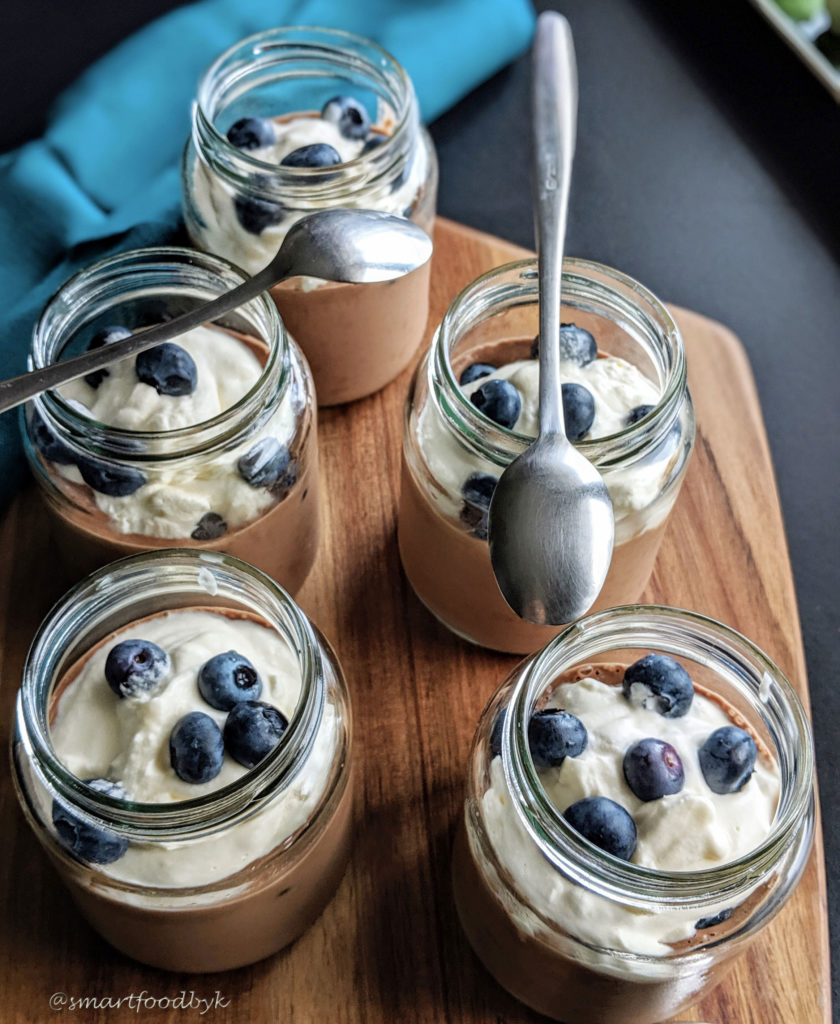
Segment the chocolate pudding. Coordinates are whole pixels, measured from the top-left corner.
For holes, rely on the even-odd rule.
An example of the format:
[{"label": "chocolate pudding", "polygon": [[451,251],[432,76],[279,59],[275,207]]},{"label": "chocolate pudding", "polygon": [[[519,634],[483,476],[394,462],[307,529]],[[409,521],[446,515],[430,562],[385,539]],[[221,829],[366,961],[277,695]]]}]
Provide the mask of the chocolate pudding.
[{"label": "chocolate pudding", "polygon": [[[588,664],[561,674],[538,702],[528,728],[530,754],[547,798],[574,829],[592,828],[586,838],[609,853],[645,867],[670,872],[706,872],[744,857],[766,839],[773,826],[780,788],[780,766],[744,716],[718,693],[695,683],[687,707],[677,707],[681,694],[666,673],[678,674],[681,666],[666,657],[654,665],[646,657],[628,669],[627,663]],[[672,901],[653,911],[608,899],[566,877],[537,844],[512,806],[502,761],[501,740],[493,727],[486,770],[477,769],[487,787],[458,827],[453,854],[453,886],[458,915],[475,953],[498,982],[524,1004],[565,1024],[655,1024],[694,1003],[721,981],[734,957],[720,958],[709,950],[745,928],[773,891],[773,883],[759,877],[737,900],[697,910]],[[735,726],[742,742],[753,743],[753,763],[734,765],[740,777],[721,780],[721,765],[704,763],[704,753],[720,730]],[[661,766],[646,761],[641,776],[627,765],[632,750],[655,742],[670,750],[672,775],[650,774]],[[577,825],[574,811],[603,797],[620,820]],[[620,849],[624,816],[631,821],[632,843]],[[749,939],[740,938],[734,944],[741,952]]]},{"label": "chocolate pudding", "polygon": [[[121,361],[100,377],[78,379],[60,390],[61,397],[89,419],[81,428],[92,447],[101,424],[124,432],[115,440],[129,456],[98,461],[83,447],[66,443],[59,427],[48,426],[41,411],[29,415],[30,458],[49,510],[61,558],[75,578],[111,561],[139,552],[176,546],[225,551],[261,568],[294,594],[301,587],[315,558],[319,532],[316,416],[308,369],[291,347],[283,395],[265,394],[265,404],[253,397],[254,412],[236,411],[247,395],[256,395],[269,358],[267,346],[259,340],[234,331],[205,326],[180,337],[175,348],[197,363],[193,378],[176,393],[163,392],[139,378],[132,360]],[[220,424],[216,432],[231,431],[222,442],[201,446],[200,439],[187,433],[211,421]],[[164,458],[142,458],[143,445],[155,443]],[[109,474],[90,472],[98,466],[109,466]]]},{"label": "chocolate pudding", "polygon": [[[473,451],[444,421],[439,409],[429,400],[419,414],[408,416],[402,463],[398,540],[403,568],[415,592],[428,610],[461,637],[489,648],[516,653],[530,653],[547,643],[562,627],[536,625],[518,617],[501,594],[492,569],[487,541],[489,501],[502,468]],[[636,601],[646,586],[678,488],[670,485],[681,478],[686,457],[678,425],[634,462],[602,471],[613,502],[617,530],[611,563],[602,589],[591,611]],[[460,388],[469,399],[487,384],[502,383],[520,404],[518,413],[500,425],[532,438],[537,432],[538,398],[538,368],[533,339],[514,338],[481,345],[452,361],[455,378],[480,372]],[[586,381],[581,387],[595,395],[595,416],[580,439],[616,436],[638,409],[653,410],[660,397],[654,384],[629,362],[601,351],[584,368],[564,364],[564,379]],[[487,413],[504,417],[505,409],[496,405]]]},{"label": "chocolate pudding", "polygon": [[[367,40],[329,29],[273,29],[237,44],[219,57],[201,81],[193,114],[193,131],[185,152],[182,182],[184,220],[190,239],[203,251],[220,254],[253,275],[269,264],[292,226],[308,213],[331,208],[371,209],[412,220],[430,234],[434,223],[438,164],[430,137],[421,124],[412,83],[392,57]],[[429,266],[388,284],[337,284],[311,277],[298,278],[270,289],[284,322],[311,364],[319,406],[348,402],[378,391],[408,365],[424,335],[429,309]]]},{"label": "chocolate pudding", "polygon": [[[312,923],[333,896],[350,855],[351,791],[343,710],[327,698],[308,751],[271,795],[255,801],[254,810],[201,836],[123,838],[117,830],[85,828],[73,809],[54,799],[51,814],[58,837],[46,847],[82,913],[107,941],[136,960],[169,970],[199,972],[225,970],[260,960],[292,942]],[[147,616],[106,636],[64,673],[55,688],[50,711],[50,733],[55,750],[66,769],[111,796],[144,807],[158,805],[177,810],[179,801],[210,798],[215,791],[247,783],[253,767],[281,744],[303,693],[298,656],[287,640],[256,615],[241,610],[194,607]],[[209,732],[183,740],[176,736],[189,719],[198,717]],[[268,706],[273,730],[266,740],[264,710]],[[256,717],[235,721],[243,709]]]}]

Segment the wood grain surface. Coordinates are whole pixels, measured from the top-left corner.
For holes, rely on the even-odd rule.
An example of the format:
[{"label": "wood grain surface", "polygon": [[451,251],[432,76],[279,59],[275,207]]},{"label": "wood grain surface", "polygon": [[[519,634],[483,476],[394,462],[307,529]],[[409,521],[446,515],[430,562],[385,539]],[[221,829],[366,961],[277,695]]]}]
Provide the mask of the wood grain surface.
[{"label": "wood grain surface", "polygon": [[[67,1018],[79,1021],[350,1022],[527,1022],[539,1019],[510,998],[479,965],[458,928],[449,882],[451,837],[461,804],[465,758],[478,714],[517,658],[474,649],[447,632],[421,607],[401,573],[395,537],[403,406],[410,370],[377,395],[345,408],[322,410],[319,439],[324,500],[322,545],[312,574],[298,599],[332,642],[343,664],[354,702],[356,737],[356,834],[353,858],[336,897],[313,927],[293,947],[254,967],[217,975],[175,975],[137,965],[106,945],[79,916],[23,820],[6,769],[0,776],[0,899],[3,909],[0,943],[0,1019],[9,1024]],[[644,599],[694,609],[722,620],[748,635],[782,667],[807,702],[807,683],[793,584],[770,457],[752,376],[740,343],[728,330],[694,313],[674,310],[685,339],[698,423],[697,447]],[[805,875],[793,898],[716,991],[678,1019],[727,1024],[823,1024],[831,1019],[824,867],[819,838]],[[31,487],[14,502],[0,530],[0,739],[8,745],[13,703],[26,650],[40,620],[67,586],[55,569],[44,515]],[[433,270],[431,328],[459,289],[484,270],[525,254],[522,249],[439,219]],[[54,1009],[53,993],[123,1004],[120,1009]],[[188,1010],[152,1004],[166,997],[188,1003]]]}]

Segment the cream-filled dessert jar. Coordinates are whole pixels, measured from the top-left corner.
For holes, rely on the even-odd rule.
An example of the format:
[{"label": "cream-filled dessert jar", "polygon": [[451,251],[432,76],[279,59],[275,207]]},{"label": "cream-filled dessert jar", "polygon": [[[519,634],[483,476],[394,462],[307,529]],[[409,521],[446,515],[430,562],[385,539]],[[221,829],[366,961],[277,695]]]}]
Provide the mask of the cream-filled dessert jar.
[{"label": "cream-filled dessert jar", "polygon": [[344,873],[351,840],[351,704],[340,666],[327,642],[283,589],[253,567],[228,555],[174,549],[126,558],[91,575],[66,594],[42,624],[29,651],[18,696],[12,749],[13,775],[24,814],[84,916],[107,941],[138,961],[177,971],[220,971],[260,960],[295,940],[328,904]]},{"label": "cream-filled dessert jar", "polygon": [[[436,205],[437,163],[431,139],[421,123],[412,82],[393,57],[369,40],[332,29],[288,27],[269,30],[239,42],[218,58],[200,80],[183,167],[183,211],[188,234],[198,248],[223,256],[252,274],[270,263],[291,225],[310,212],[332,207],[371,208],[411,219],[431,234]],[[394,281],[375,284],[339,284],[299,277],[271,288],[285,325],[300,345],[312,367],[319,405],[331,405],[359,398],[382,388],[408,364],[423,336],[428,315],[430,264]]]},{"label": "cream-filled dessert jar", "polygon": [[668,1019],[711,989],[789,898],[806,864],[814,833],[813,752],[808,719],[796,694],[777,666],[747,639],[722,624],[693,613],[664,607],[638,605],[606,610],[581,619],[516,668],[492,698],[480,720],[469,758],[464,813],[456,838],[453,866],[454,892],[460,920],[480,960],[504,987],[529,1006],[566,1024],[650,1024]]},{"label": "cream-filled dessert jar", "polygon": [[[35,398],[24,410],[24,449],[51,518],[60,555],[76,579],[107,562],[141,551],[176,546],[227,551],[261,568],[294,594],[300,588],[315,558],[318,539],[317,411],[311,375],[299,348],[287,335],[269,295],[263,294],[219,320]],[[35,326],[29,364],[33,369],[185,312],[242,283],[243,273],[218,257],[178,247],[132,250],[96,263],[68,280],[48,303]]]},{"label": "cream-filled dessert jar", "polygon": [[[560,628],[535,625],[519,618],[507,605],[493,575],[487,542],[488,508],[495,484],[505,467],[529,446],[538,429],[538,285],[536,260],[525,260],[494,269],[468,285],[450,305],[414,378],[405,408],[398,536],[402,566],[416,594],[431,613],[461,637],[492,649],[529,654],[546,643]],[[685,355],[679,330],[666,308],[637,282],[608,267],[577,259],[564,260],[562,317],[576,361],[560,363],[568,435],[600,472],[609,490],[615,516],[615,543],[610,568],[594,609],[637,601],[646,583],[688,465],[695,434],[693,406],[687,389]]]}]

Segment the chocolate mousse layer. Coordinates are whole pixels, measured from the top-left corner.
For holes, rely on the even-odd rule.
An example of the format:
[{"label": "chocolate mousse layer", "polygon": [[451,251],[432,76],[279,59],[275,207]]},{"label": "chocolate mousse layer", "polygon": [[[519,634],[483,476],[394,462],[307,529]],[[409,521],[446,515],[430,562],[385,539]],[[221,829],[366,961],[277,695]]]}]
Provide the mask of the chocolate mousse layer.
[{"label": "chocolate mousse layer", "polygon": [[313,374],[318,404],[326,406],[348,402],[380,390],[409,364],[424,336],[429,310],[430,262],[409,274],[391,281],[366,284],[324,284],[306,290],[297,282],[282,283],[270,290],[286,327],[305,353]]}]

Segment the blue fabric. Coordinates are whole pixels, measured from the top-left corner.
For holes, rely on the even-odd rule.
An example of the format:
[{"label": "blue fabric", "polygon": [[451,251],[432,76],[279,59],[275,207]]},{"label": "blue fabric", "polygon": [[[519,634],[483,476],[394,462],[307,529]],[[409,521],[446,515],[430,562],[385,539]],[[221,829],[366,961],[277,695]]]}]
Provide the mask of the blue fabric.
[{"label": "blue fabric", "polygon": [[[111,252],[168,241],[180,225],[180,156],[189,131],[189,111],[200,75],[216,56],[240,39],[255,32],[282,25],[317,25],[345,29],[375,40],[400,61],[414,81],[424,121],[429,122],[529,46],[535,17],[528,0],[202,0],[174,11],[145,27],[91,66],[55,103],[44,137],[0,157],[0,307],[0,379],[24,371],[34,320],[50,296],[72,273]],[[10,497],[23,472],[16,410],[0,417],[0,504]]]}]

